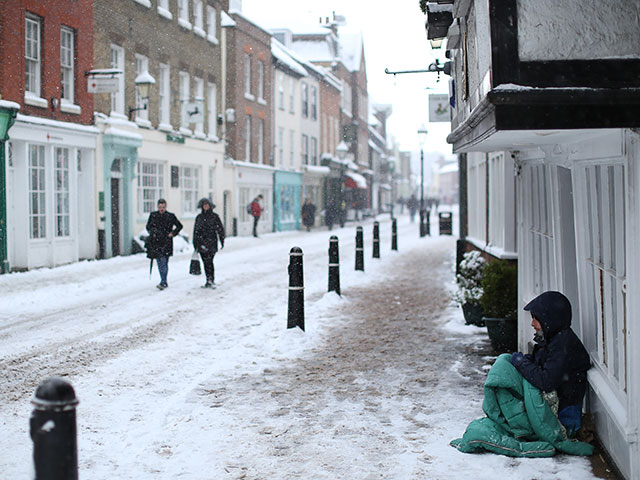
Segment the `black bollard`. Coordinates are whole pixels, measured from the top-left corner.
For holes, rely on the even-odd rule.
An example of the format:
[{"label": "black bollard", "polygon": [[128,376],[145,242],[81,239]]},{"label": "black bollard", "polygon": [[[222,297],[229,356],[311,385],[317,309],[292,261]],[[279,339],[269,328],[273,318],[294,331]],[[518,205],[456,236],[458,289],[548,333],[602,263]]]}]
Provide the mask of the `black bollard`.
[{"label": "black bollard", "polygon": [[425,213],[426,213],[424,209],[421,209],[420,212],[420,220],[419,218],[420,224],[420,228],[419,226],[420,233],[420,237],[424,237],[426,234],[425,217]]},{"label": "black bollard", "polygon": [[305,331],[304,320],[304,297],[303,274],[303,253],[301,248],[297,247],[293,247],[290,251],[290,261],[288,269],[289,275],[288,321],[287,328],[293,328],[298,327]]},{"label": "black bollard", "polygon": [[60,378],[49,378],[41,383],[38,387],[31,402],[34,406],[30,421],[30,433],[33,444],[33,457],[35,469],[35,480],[78,480],[78,474],[76,412],[77,400],[72,385]]},{"label": "black bollard", "polygon": [[328,290],[329,292],[334,291],[339,295],[341,295],[340,286],[339,256],[339,245],[337,236],[334,235],[329,238],[329,267]]},{"label": "black bollard", "polygon": [[430,209],[427,209],[426,212],[426,224],[425,228],[426,234],[430,236]]},{"label": "black bollard", "polygon": [[373,228],[373,258],[380,258],[380,250],[379,227],[379,222],[375,220]]},{"label": "black bollard", "polygon": [[394,218],[392,221],[392,234],[391,249],[396,251],[398,250],[397,239],[397,220]]},{"label": "black bollard", "polygon": [[364,271],[364,252],[363,231],[363,227],[358,226],[356,230],[356,244],[355,267],[355,271]]}]

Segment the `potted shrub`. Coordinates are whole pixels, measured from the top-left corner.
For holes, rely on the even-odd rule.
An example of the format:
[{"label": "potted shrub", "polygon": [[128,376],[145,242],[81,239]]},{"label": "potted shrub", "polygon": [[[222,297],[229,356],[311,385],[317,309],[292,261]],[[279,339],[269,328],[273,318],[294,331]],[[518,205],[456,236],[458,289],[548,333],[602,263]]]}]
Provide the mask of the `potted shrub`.
[{"label": "potted shrub", "polygon": [[484,315],[483,319],[494,350],[513,352],[517,347],[517,270],[515,265],[508,261],[499,259],[492,261],[484,268],[481,285],[483,291],[480,300]]},{"label": "potted shrub", "polygon": [[481,282],[483,271],[486,265],[486,261],[481,255],[479,251],[471,251],[464,254],[459,266],[459,272],[456,276],[456,281],[459,288],[454,295],[454,300],[461,306],[466,323],[484,327],[482,308],[480,302],[482,291]]}]

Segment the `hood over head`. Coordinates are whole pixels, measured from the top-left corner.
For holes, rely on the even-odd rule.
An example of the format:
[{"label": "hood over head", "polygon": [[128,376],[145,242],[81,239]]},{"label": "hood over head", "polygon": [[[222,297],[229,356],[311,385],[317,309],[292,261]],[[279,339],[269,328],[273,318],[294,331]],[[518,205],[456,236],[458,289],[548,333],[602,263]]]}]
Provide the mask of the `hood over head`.
[{"label": "hood over head", "polygon": [[211,210],[212,210],[216,207],[215,206],[208,198],[203,198],[201,199],[200,199],[197,205],[197,208],[202,209],[205,203],[208,204],[209,204]]},{"label": "hood over head", "polygon": [[571,304],[567,297],[561,293],[556,291],[548,291],[541,294],[529,302],[524,308],[525,311],[530,311],[540,323],[545,336],[547,338],[562,330],[570,327],[572,317]]}]

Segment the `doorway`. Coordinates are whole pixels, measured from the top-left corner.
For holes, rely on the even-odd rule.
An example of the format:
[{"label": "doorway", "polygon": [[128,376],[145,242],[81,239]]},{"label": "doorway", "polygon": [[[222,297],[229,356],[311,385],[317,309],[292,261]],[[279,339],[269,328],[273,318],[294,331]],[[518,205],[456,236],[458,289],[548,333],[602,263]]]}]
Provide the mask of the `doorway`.
[{"label": "doorway", "polygon": [[121,251],[120,244],[120,236],[121,238],[120,229],[120,178],[111,178],[111,234],[112,256],[120,255]]}]

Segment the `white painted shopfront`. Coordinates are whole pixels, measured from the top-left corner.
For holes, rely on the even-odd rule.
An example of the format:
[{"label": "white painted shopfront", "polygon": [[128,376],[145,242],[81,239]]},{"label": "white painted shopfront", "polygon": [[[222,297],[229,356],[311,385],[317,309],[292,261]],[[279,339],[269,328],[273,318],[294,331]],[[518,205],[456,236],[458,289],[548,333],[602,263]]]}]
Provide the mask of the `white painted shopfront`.
[{"label": "white painted shopfront", "polygon": [[55,266],[75,262],[81,259],[95,258],[97,247],[97,233],[94,213],[96,200],[94,195],[95,157],[98,128],[19,114],[13,127],[7,149],[7,187],[8,253],[10,268],[16,270]]}]

